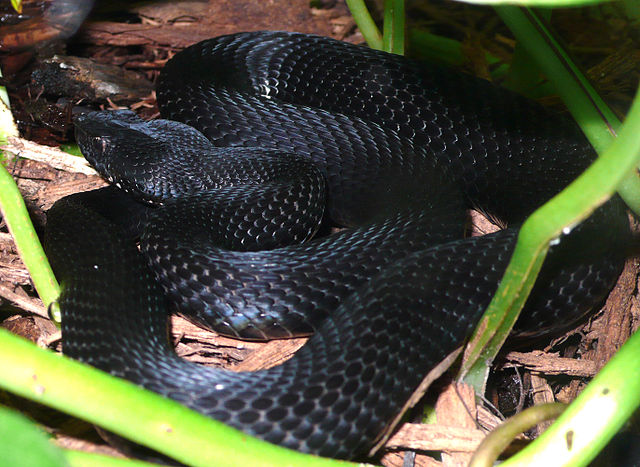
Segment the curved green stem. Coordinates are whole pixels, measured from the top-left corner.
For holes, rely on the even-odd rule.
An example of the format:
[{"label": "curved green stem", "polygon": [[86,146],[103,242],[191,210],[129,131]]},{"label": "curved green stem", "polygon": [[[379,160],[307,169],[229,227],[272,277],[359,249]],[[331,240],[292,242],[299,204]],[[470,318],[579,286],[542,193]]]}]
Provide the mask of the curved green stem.
[{"label": "curved green stem", "polygon": [[100,426],[188,465],[199,466],[279,466],[286,465],[327,466],[354,465],[348,463],[300,453],[259,440],[195,412],[178,403],[95,369],[49,351],[38,348],[33,344],[0,328],[0,360],[4,369],[0,374],[0,387],[19,395],[57,409]]},{"label": "curved green stem", "polygon": [[378,50],[383,50],[383,42],[382,35],[379,30],[369,12],[364,1],[365,0],[346,0],[347,5],[357,25],[364,37],[369,47]]},{"label": "curved green stem", "polygon": [[[548,250],[550,243],[561,236],[565,228],[570,228],[584,219],[611,196],[620,182],[633,170],[640,160],[640,99],[637,95],[618,137],[604,153],[579,177],[563,191],[532,214],[522,226],[514,253],[498,289],[474,335],[466,351],[466,358],[461,371],[462,376],[468,374],[467,380],[477,388],[483,388],[486,375],[486,363],[492,361],[508,334],[533,285]],[[494,332],[483,332],[486,328]]]},{"label": "curved green stem", "polygon": [[482,442],[475,452],[470,462],[469,467],[489,467],[493,466],[498,457],[518,435],[532,428],[542,422],[557,418],[566,408],[566,404],[556,403],[548,403],[530,407],[510,418],[490,433]]},{"label": "curved green stem", "polygon": [[549,429],[523,450],[500,465],[506,467],[521,467],[533,465],[551,465],[561,467],[578,467],[588,465],[634,412],[640,407],[640,363],[637,358],[640,353],[640,332],[636,332],[620,349]]}]

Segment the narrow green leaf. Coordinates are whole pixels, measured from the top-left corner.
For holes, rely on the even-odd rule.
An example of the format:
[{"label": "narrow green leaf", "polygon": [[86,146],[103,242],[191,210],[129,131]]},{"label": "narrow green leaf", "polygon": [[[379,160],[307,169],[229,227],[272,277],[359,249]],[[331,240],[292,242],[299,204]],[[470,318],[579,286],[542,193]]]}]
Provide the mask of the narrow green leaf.
[{"label": "narrow green leaf", "polygon": [[[10,109],[10,102],[8,94],[4,86],[0,86],[0,144],[6,144],[8,136],[18,136],[19,132]],[[0,71],[0,78],[2,77],[2,73]]]},{"label": "narrow green leaf", "polygon": [[0,406],[0,464],[7,466],[34,467],[66,467],[68,464],[62,451],[51,443],[47,435],[30,420],[16,412]]},{"label": "narrow green leaf", "polygon": [[71,143],[69,144],[62,144],[60,147],[61,150],[66,152],[72,155],[80,157],[84,157],[83,156],[79,147],[76,143]]},{"label": "narrow green leaf", "polygon": [[14,9],[17,13],[21,14],[23,10],[22,7],[22,0],[11,0],[11,4]]},{"label": "narrow green leaf", "polygon": [[395,54],[404,55],[405,49],[405,32],[404,21],[405,11],[404,0],[384,0],[383,43],[383,50]]}]

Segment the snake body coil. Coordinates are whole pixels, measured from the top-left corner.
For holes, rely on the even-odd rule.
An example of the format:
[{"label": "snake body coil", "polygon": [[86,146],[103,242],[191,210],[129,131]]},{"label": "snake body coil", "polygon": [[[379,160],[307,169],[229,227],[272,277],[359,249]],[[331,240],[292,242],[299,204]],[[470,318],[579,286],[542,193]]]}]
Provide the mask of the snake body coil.
[{"label": "snake body coil", "polygon": [[[66,197],[49,210],[46,247],[62,284],[64,353],[136,383],[261,438],[302,451],[349,459],[364,454],[395,416],[426,373],[463,342],[490,301],[513,250],[517,233],[513,228],[481,237],[462,239],[465,205],[477,208],[510,225],[516,225],[585,169],[595,155],[574,124],[524,99],[481,80],[398,57],[320,37],[280,32],[257,32],[225,36],[199,43],[176,55],[164,68],[156,92],[164,119],[145,123],[130,112],[100,112],[77,118],[77,139],[87,159],[106,177],[129,194],[111,189]],[[552,248],[518,326],[520,334],[536,335],[580,318],[606,296],[624,261],[619,246],[629,233],[620,203],[615,199]],[[248,374],[205,368],[176,358],[167,340],[165,295],[185,315],[216,330],[247,339],[314,334],[291,360],[275,368]],[[310,240],[324,219],[349,229]]]}]

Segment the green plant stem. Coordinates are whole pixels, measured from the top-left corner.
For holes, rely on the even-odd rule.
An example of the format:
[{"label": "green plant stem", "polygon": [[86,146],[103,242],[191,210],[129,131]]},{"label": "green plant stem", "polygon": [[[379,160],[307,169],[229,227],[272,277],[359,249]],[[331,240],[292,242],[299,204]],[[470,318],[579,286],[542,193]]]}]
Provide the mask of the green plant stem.
[{"label": "green plant stem", "polygon": [[529,96],[532,89],[537,89],[540,85],[542,77],[540,73],[539,69],[526,50],[520,43],[516,43],[510,66],[504,84],[505,87],[521,94]]},{"label": "green plant stem", "polygon": [[[37,292],[47,308],[57,299],[60,289],[51,269],[43,249],[31,222],[23,199],[11,175],[4,166],[0,164],[0,211],[13,237],[19,254],[29,272]],[[59,313],[54,310],[54,319],[56,323],[60,321]]]},{"label": "green plant stem", "polygon": [[521,467],[533,465],[551,465],[561,467],[578,467],[588,465],[635,411],[640,407],[640,363],[640,332],[636,332],[620,349],[549,429],[520,452],[501,464],[502,467]]},{"label": "green plant stem", "polygon": [[[502,280],[466,351],[466,357],[461,373],[477,390],[482,391],[486,377],[486,364],[492,361],[508,334],[533,285],[551,243],[562,235],[564,229],[577,225],[611,196],[620,182],[633,170],[640,160],[640,99],[637,94],[631,109],[618,137],[604,153],[580,176],[564,190],[532,214],[522,226],[514,253]],[[487,328],[494,332],[483,332]]]},{"label": "green plant stem", "polygon": [[11,0],[11,4],[17,13],[22,13],[22,0]]},{"label": "green plant stem", "polygon": [[[521,45],[526,48],[544,73],[553,83],[571,113],[597,152],[602,153],[611,143],[621,122],[614,113],[599,96],[566,52],[554,38],[545,23],[530,9],[507,6],[495,7],[496,12],[512,31]],[[640,181],[636,174],[630,172],[617,189],[620,195],[634,212],[640,215]]]},{"label": "green plant stem", "polygon": [[483,441],[475,452],[469,464],[469,467],[489,467],[493,466],[498,457],[518,435],[532,428],[542,422],[557,418],[568,407],[564,404],[558,403],[548,403],[530,407],[508,419],[489,434]]},{"label": "green plant stem", "polygon": [[425,30],[417,28],[410,28],[408,31],[408,37],[409,47],[413,55],[424,60],[435,61],[450,66],[461,66],[464,62],[465,58],[462,52],[462,46],[459,41],[449,38],[433,34]]},{"label": "green plant stem", "polygon": [[155,450],[188,465],[197,466],[285,466],[289,465],[326,466],[354,465],[349,463],[304,454],[277,446],[255,438],[188,409],[182,405],[88,366],[39,348],[33,344],[0,328],[0,359],[3,363],[3,370],[0,374],[0,387],[19,395],[57,409],[100,426],[133,441]]},{"label": "green plant stem", "polygon": [[47,434],[31,420],[16,411],[0,406],[0,465],[8,466],[67,467],[66,459],[62,450],[51,443]]},{"label": "green plant stem", "polygon": [[364,1],[365,0],[346,0],[347,5],[357,25],[364,37],[369,47],[378,50],[383,50],[383,42],[382,35],[379,30],[369,12]]},{"label": "green plant stem", "polygon": [[404,0],[384,0],[384,7],[383,36],[383,50],[395,54],[404,55],[405,49],[405,9]]}]

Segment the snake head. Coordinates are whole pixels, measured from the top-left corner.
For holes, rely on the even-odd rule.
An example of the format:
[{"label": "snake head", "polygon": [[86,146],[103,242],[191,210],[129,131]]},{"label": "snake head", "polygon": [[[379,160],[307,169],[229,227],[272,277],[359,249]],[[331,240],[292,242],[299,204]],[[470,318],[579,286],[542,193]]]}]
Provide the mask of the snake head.
[{"label": "snake head", "polygon": [[119,186],[127,186],[130,178],[124,164],[125,159],[131,160],[135,145],[143,142],[145,136],[133,130],[131,126],[145,122],[133,112],[128,110],[123,111],[91,112],[80,115],[74,119],[76,140],[85,158],[96,170],[102,176],[111,182]]},{"label": "snake head", "polygon": [[165,176],[171,166],[176,166],[185,155],[208,150],[212,144],[198,131],[181,123],[164,120],[145,121],[130,110],[89,112],[78,116],[74,119],[76,140],[84,156],[100,175],[116,186],[142,201],[156,204],[174,196],[176,191],[175,183]]}]

